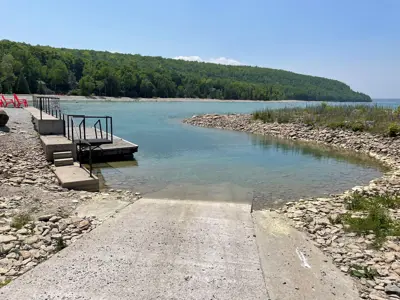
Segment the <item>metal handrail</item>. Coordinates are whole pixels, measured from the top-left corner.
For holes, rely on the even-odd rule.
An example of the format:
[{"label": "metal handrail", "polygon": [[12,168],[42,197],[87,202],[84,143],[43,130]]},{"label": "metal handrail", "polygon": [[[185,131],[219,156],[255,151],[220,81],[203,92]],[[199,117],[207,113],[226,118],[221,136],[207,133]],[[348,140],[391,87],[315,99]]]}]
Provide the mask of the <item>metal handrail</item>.
[{"label": "metal handrail", "polygon": [[79,144],[79,160],[78,158],[80,165],[81,169],[82,167],[82,144],[84,144],[88,146],[89,150],[89,171],[90,177],[93,177],[92,172],[93,172],[92,159],[92,150],[91,145],[88,141],[84,140],[79,140],[79,143],[77,143],[77,147]]},{"label": "metal handrail", "polygon": [[[87,148],[89,149],[89,172],[91,177],[93,177],[92,172],[93,168],[92,153],[92,149],[93,145],[89,142],[86,133],[86,119],[99,119],[94,123],[95,137],[98,140],[98,129],[102,140],[105,134],[107,140],[113,142],[113,130],[112,117],[108,116],[97,116],[75,115],[66,115],[62,114],[62,119],[64,123],[64,136],[76,144],[78,160],[82,169],[83,153],[84,149]],[[79,139],[75,139],[75,125],[74,118],[82,118],[78,126],[79,133]],[[105,119],[105,126],[106,130],[107,131],[103,132],[102,120]],[[79,145],[79,151],[77,150]],[[98,147],[98,145],[95,147],[94,148]]]},{"label": "metal handrail", "polygon": [[83,126],[83,138],[84,140],[88,139],[86,137],[86,117],[83,117],[83,118],[79,125],[78,124],[79,130],[79,138],[82,139],[82,124]]},{"label": "metal handrail", "polygon": [[[97,125],[99,125],[100,131],[101,139],[103,139],[103,133],[102,128],[101,121],[99,118],[94,125],[96,139],[98,138],[97,131]],[[106,133],[106,137],[108,140],[108,133]],[[108,123],[107,121],[106,124]]]},{"label": "metal handrail", "polygon": [[[98,139],[98,134],[97,130],[100,130],[100,135],[103,140],[105,134],[106,139],[111,141],[113,144],[113,131],[112,116],[97,116],[75,115],[63,115],[64,122],[64,126],[67,128],[64,130],[64,134],[68,139],[72,139],[72,142],[75,138],[73,132],[74,125],[73,120],[75,118],[82,118],[82,119],[78,126],[79,130],[79,139],[87,139],[86,134],[86,119],[99,119],[94,123],[95,135],[96,139]],[[105,121],[105,132],[103,132],[103,126],[101,121],[103,118]]]},{"label": "metal handrail", "polygon": [[52,109],[54,108],[50,104],[52,100],[60,100],[58,99],[60,98],[56,97],[35,96],[35,94],[33,97],[33,107],[39,109],[40,113],[40,120],[44,119],[43,118],[43,112],[45,112],[45,113],[61,119],[61,109]]}]

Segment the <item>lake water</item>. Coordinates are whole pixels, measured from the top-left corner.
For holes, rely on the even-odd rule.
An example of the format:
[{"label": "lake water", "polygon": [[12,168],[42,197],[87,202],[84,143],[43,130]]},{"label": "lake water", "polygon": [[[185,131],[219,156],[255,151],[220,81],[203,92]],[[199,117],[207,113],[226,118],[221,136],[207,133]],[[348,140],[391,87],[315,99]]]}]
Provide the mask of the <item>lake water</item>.
[{"label": "lake water", "polygon": [[[63,112],[80,113],[91,115],[109,115],[113,117],[114,134],[139,145],[139,152],[135,154],[135,161],[104,164],[97,166],[98,175],[104,179],[106,188],[132,189],[147,197],[179,199],[188,199],[248,202],[255,201],[255,208],[275,205],[283,201],[294,200],[309,196],[319,196],[341,192],[356,185],[368,183],[371,179],[381,176],[383,169],[376,163],[365,157],[324,149],[308,144],[297,143],[250,134],[221,130],[195,127],[181,123],[182,119],[196,115],[207,113],[249,113],[255,110],[268,107],[277,108],[286,106],[305,105],[304,103],[231,102],[93,102],[81,101],[77,102],[62,102]],[[400,101],[382,101],[378,104],[394,106],[400,105]]]}]

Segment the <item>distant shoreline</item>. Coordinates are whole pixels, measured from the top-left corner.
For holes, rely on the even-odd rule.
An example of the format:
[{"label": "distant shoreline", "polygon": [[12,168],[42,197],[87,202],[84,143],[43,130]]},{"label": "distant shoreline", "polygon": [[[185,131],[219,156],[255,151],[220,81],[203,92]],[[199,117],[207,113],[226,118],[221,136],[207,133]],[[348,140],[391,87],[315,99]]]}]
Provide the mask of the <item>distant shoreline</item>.
[{"label": "distant shoreline", "polygon": [[[243,99],[237,100],[231,99],[227,100],[215,99],[191,98],[141,98],[119,97],[93,96],[78,96],[56,95],[41,95],[39,96],[56,97],[63,101],[70,101],[107,102],[223,102],[227,103],[240,102],[249,102],[272,103],[284,103],[307,102],[320,102],[318,101],[311,101],[290,99],[284,100],[247,100]],[[32,95],[28,94],[18,94],[19,97],[27,99],[28,101],[32,101]],[[14,97],[11,95],[5,94],[5,98]],[[351,102],[329,101],[332,102],[349,103]],[[367,103],[372,103],[370,102],[364,102]]]},{"label": "distant shoreline", "polygon": [[[307,102],[309,101],[297,100],[243,100],[245,99],[236,100],[232,99],[228,100],[214,99],[192,98],[141,98],[119,97],[93,96],[78,96],[56,95],[39,95],[41,96],[52,97],[56,97],[60,99],[60,101],[80,101],[97,102],[95,101],[104,102],[269,102],[267,103],[276,102]],[[33,95],[25,94],[18,94],[19,97],[27,99],[28,101],[32,101]],[[14,96],[5,94],[5,98],[9,98]]]}]

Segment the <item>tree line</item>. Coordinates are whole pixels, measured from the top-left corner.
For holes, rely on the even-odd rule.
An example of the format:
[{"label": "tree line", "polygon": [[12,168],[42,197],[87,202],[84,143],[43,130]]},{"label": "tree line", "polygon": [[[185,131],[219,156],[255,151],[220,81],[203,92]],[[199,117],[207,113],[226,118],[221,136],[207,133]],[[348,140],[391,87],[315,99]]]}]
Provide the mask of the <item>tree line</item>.
[{"label": "tree line", "polygon": [[199,62],[191,62],[179,60],[128,54],[112,53],[105,51],[82,50],[37,46],[5,40],[0,40],[0,92],[7,93],[25,93],[81,95],[86,96],[94,95],[99,96],[127,97],[196,98],[264,100],[277,100],[290,99],[314,101],[372,101],[368,95],[354,91],[347,85],[339,81],[318,77],[303,75],[281,70],[247,66],[230,66]]}]

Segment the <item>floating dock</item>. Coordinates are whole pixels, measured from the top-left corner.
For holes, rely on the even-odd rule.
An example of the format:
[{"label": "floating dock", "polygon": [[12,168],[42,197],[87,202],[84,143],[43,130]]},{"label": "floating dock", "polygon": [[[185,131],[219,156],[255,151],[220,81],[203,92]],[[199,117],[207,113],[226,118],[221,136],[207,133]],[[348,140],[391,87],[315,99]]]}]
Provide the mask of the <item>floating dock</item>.
[{"label": "floating dock", "polygon": [[[112,161],[130,160],[133,158],[133,154],[138,151],[138,145],[121,138],[117,136],[113,135],[112,140],[113,142],[109,144],[104,144],[98,147],[92,149],[92,159],[97,162],[99,161],[103,162]],[[88,127],[90,128],[86,128],[86,135],[88,139],[94,139],[101,136],[101,131],[92,127]],[[85,151],[85,159],[89,158],[88,157],[88,151]],[[73,130],[80,131],[76,126]],[[104,131],[102,135],[105,135]]]},{"label": "floating dock", "polygon": [[[99,191],[99,179],[84,167],[82,163],[89,162],[90,170],[92,170],[92,162],[106,162],[128,160],[133,160],[133,154],[138,151],[138,145],[132,143],[112,134],[112,118],[108,116],[106,117],[95,117],[80,115],[64,115],[59,111],[48,108],[51,99],[45,97],[39,98],[40,109],[36,107],[27,107],[24,109],[31,114],[35,130],[40,134],[40,138],[46,157],[47,161],[54,161],[56,167],[55,172],[61,186],[65,188],[90,191]],[[99,128],[86,126],[86,118],[100,118],[94,125],[99,124]],[[84,119],[81,123],[79,127],[73,125],[73,117]],[[105,119],[106,125],[106,132],[101,130],[101,118]],[[47,102],[46,110],[43,110],[44,104]],[[111,128],[111,135],[108,131],[107,128]],[[80,134],[83,129],[84,135]],[[57,157],[61,159],[54,159]]]},{"label": "floating dock", "polygon": [[[48,161],[52,161],[54,152],[65,151],[73,151],[74,155],[74,159],[76,159],[76,143],[64,135],[63,121],[44,112],[40,113],[39,109],[32,107],[24,108],[31,113],[35,128],[41,136],[40,138]],[[133,158],[133,154],[138,151],[138,145],[114,135],[112,137],[112,143],[102,145],[92,149],[92,157],[93,161],[102,161],[129,160]],[[102,133],[91,126],[86,129],[86,135],[88,139],[100,137]],[[80,131],[77,126],[72,129],[76,132]],[[84,155],[88,155],[86,149]]]}]

